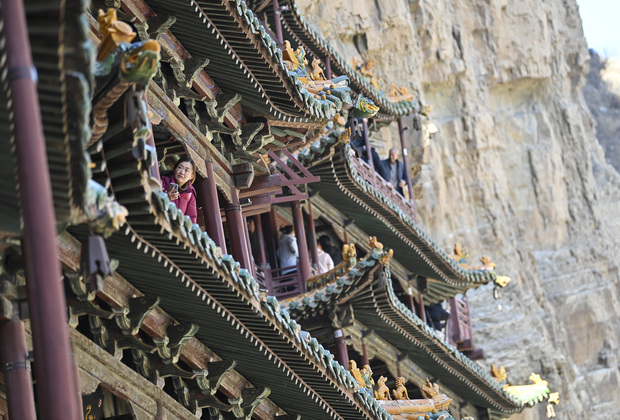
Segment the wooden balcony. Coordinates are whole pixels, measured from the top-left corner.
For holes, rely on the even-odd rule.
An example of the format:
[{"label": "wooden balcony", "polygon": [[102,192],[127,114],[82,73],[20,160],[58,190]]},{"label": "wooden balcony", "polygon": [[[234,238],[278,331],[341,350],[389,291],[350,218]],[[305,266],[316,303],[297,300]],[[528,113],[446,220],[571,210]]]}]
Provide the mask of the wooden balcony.
[{"label": "wooden balcony", "polygon": [[415,209],[411,203],[392,186],[393,185],[379,175],[368,163],[361,159],[357,158],[351,158],[351,167],[356,170],[363,180],[372,186],[372,188],[378,190],[401,210],[411,217],[412,219],[417,221],[417,215]]}]

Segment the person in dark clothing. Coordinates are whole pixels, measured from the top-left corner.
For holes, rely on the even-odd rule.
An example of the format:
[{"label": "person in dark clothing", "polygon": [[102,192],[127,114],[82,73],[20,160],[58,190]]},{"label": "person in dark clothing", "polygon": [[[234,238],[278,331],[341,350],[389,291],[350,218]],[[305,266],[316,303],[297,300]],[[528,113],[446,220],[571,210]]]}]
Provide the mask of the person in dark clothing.
[{"label": "person in dark clothing", "polygon": [[389,152],[389,157],[381,161],[381,168],[375,170],[382,176],[382,177],[392,184],[397,191],[402,195],[403,193],[403,189],[406,185],[405,170],[404,165],[399,159],[399,150],[393,147]]},{"label": "person in dark clothing", "polygon": [[321,245],[323,250],[332,258],[334,265],[338,265],[343,259],[339,248],[333,245],[331,238],[327,235],[323,235],[318,238],[318,241]]},{"label": "person in dark clothing", "polygon": [[450,313],[444,309],[441,303],[437,303],[427,306],[425,304],[425,309],[427,316],[427,324],[437,330],[442,330],[443,326],[442,321],[446,321],[450,318]]}]

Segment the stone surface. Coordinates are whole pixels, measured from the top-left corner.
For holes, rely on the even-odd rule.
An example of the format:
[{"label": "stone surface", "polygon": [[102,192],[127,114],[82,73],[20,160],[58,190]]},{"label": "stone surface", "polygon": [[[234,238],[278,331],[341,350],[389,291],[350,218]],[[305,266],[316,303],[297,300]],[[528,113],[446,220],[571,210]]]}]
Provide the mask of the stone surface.
[{"label": "stone surface", "polygon": [[607,162],[613,165],[620,172],[620,146],[618,142],[618,134],[620,130],[620,61],[602,58],[595,52],[591,50],[590,69],[586,77],[587,82],[583,89],[584,96],[596,122],[597,138],[605,151]]},{"label": "stone surface", "polygon": [[[562,419],[616,418],[620,403],[618,358],[620,334],[620,287],[618,277],[620,242],[620,176],[608,162],[596,138],[595,124],[582,93],[589,59],[576,0],[500,0],[492,2],[480,0],[297,0],[301,11],[351,63],[353,56],[378,60],[374,69],[386,91],[393,82],[419,94],[422,104],[432,104],[431,120],[440,130],[429,139],[408,130],[418,214],[425,230],[448,251],[457,240],[468,248],[474,265],[483,254],[491,256],[500,273],[513,278],[499,301],[493,301],[491,285],[469,293],[474,318],[476,342],[488,355],[481,365],[504,364],[511,384],[527,384],[530,372],[537,372],[550,382],[551,391],[561,391],[561,403],[555,410]],[[544,403],[511,417],[515,419],[545,419]],[[381,133],[387,148],[398,140],[394,127]]]}]

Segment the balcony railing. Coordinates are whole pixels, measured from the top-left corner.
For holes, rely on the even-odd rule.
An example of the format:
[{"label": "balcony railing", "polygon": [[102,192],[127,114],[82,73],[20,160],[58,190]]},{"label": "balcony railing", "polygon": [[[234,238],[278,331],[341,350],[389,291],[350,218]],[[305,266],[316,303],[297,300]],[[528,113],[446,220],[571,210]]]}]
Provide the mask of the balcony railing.
[{"label": "balcony railing", "polygon": [[[305,282],[300,279],[300,273],[298,265],[292,266],[273,269],[268,268],[268,267],[262,270],[257,269],[257,273],[261,272],[258,276],[263,278],[269,295],[274,296],[279,299],[295,296],[306,291]],[[282,272],[288,272],[285,274]],[[291,272],[287,271],[294,270]]]},{"label": "balcony railing", "polygon": [[373,169],[370,165],[363,160],[355,157],[349,160],[352,168],[362,177],[364,181],[371,185],[373,189],[377,190],[394,203],[399,208],[404,212],[406,212],[413,220],[417,220],[417,217],[415,209],[411,203],[402,195],[387,181],[376,172]]}]

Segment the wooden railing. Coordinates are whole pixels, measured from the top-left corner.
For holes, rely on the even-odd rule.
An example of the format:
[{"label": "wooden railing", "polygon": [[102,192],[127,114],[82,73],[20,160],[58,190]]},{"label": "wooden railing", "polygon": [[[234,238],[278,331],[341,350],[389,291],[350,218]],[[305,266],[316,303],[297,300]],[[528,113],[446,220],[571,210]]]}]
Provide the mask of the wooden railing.
[{"label": "wooden railing", "polygon": [[386,180],[373,170],[368,163],[361,159],[354,157],[351,160],[351,165],[365,181],[369,183],[372,187],[380,192],[396,205],[404,212],[408,214],[411,218],[417,222],[417,215],[415,209],[411,203],[402,195]]},{"label": "wooden railing", "polygon": [[308,291],[320,288],[334,281],[343,275],[348,271],[349,267],[347,261],[343,260],[331,270],[327,272],[314,276],[308,279],[306,283]]},{"label": "wooden railing", "polygon": [[[269,295],[274,296],[279,299],[280,299],[297,295],[306,292],[305,281],[300,279],[299,268],[298,265],[273,269],[266,268],[262,270],[260,276],[263,278]],[[294,270],[285,274],[282,273],[290,270]]]},{"label": "wooden railing", "polygon": [[461,351],[470,351],[474,350],[472,328],[470,312],[468,302],[465,297],[457,297],[448,299],[451,313],[448,330],[449,340]]}]

